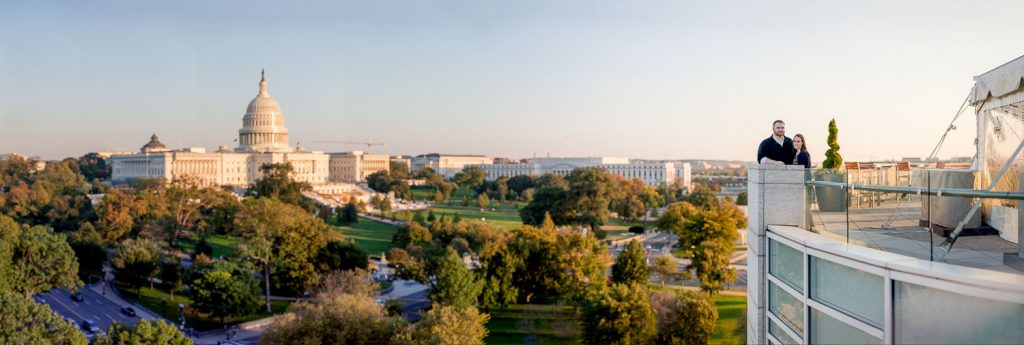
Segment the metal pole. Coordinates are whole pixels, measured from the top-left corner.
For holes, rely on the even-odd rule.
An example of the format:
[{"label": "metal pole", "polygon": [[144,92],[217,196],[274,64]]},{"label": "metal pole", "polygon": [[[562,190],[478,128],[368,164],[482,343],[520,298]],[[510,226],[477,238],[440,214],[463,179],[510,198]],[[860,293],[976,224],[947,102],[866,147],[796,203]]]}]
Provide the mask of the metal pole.
[{"label": "metal pole", "polygon": [[851,200],[850,202],[851,195],[851,191],[849,187],[849,171],[844,175],[845,177],[846,185],[844,189],[846,196],[845,200],[846,202],[846,242],[849,243],[850,233],[850,208]]},{"label": "metal pole", "polygon": [[927,194],[927,204],[926,229],[928,233],[929,239],[929,257],[930,261],[934,261],[934,239],[931,228],[932,226],[930,215],[931,215],[931,204],[930,200],[931,196],[931,187],[930,176],[931,172],[926,170],[927,180],[927,189],[930,191]]}]

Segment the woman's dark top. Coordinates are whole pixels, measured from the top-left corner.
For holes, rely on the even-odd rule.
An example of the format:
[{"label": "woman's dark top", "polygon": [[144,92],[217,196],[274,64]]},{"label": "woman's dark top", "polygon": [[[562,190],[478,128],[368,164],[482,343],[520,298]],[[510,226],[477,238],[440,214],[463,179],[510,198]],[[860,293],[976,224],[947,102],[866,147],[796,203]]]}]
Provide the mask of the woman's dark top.
[{"label": "woman's dark top", "polygon": [[810,164],[810,156],[808,152],[807,151],[803,151],[798,153],[797,152],[795,159],[795,165],[801,165],[808,169],[811,167]]}]

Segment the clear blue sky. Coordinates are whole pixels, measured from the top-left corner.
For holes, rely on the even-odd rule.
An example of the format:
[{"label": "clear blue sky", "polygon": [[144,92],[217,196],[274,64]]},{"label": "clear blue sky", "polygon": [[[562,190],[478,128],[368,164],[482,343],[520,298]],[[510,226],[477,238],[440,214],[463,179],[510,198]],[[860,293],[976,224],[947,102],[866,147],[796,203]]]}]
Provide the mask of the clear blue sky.
[{"label": "clear blue sky", "polygon": [[[786,119],[790,132],[807,134],[814,162],[823,159],[827,121],[834,116],[839,121],[841,151],[849,161],[927,155],[973,84],[972,77],[1024,53],[1023,2],[865,1],[734,2],[632,1],[409,1],[284,2],[248,1],[25,1],[0,3],[0,152],[17,152],[51,159],[103,150],[136,150],[156,131],[167,145],[215,148],[235,139],[247,103],[256,95],[260,68],[266,68],[271,92],[283,108],[292,139],[311,149],[334,151],[361,149],[357,146],[314,144],[315,140],[374,140],[386,142],[383,152],[395,154],[438,152],[471,153],[510,157],[592,155],[753,160],[756,144],[769,134],[772,119]],[[970,156],[973,152],[973,114],[966,115],[941,156]]]}]

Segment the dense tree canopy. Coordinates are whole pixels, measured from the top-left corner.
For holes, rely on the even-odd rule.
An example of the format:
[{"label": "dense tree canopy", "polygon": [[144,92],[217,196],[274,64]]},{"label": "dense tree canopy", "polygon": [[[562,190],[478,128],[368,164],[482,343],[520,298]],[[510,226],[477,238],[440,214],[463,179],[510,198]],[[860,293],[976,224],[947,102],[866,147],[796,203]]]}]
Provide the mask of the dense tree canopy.
[{"label": "dense tree canopy", "polygon": [[[65,236],[61,234],[54,234],[49,228],[40,226],[22,227],[16,240],[11,247],[12,251],[0,253],[0,257],[9,255],[11,267],[7,281],[13,292],[21,294],[27,298],[39,292],[61,287],[76,289],[84,284],[78,279],[78,263],[74,253],[67,241]],[[0,224],[4,232],[11,231],[9,218],[7,221],[0,220],[8,225]],[[4,235],[5,239],[9,239],[8,235]]]},{"label": "dense tree canopy", "polygon": [[631,240],[624,251],[618,256],[612,269],[612,280],[617,283],[632,284],[634,283],[643,285],[647,283],[648,275],[649,275],[646,263],[646,255],[642,246],[639,241]]},{"label": "dense tree canopy", "polygon": [[477,281],[473,273],[468,270],[458,254],[449,247],[437,265],[435,282],[430,288],[431,301],[436,304],[452,306],[460,310],[475,305],[481,290],[481,286]]},{"label": "dense tree canopy", "polygon": [[138,289],[144,284],[154,277],[158,267],[160,254],[158,245],[150,241],[143,239],[128,239],[119,244],[115,253],[111,259],[111,263],[115,270],[118,279],[121,280]]},{"label": "dense tree canopy", "polygon": [[259,198],[270,197],[276,198],[286,203],[300,206],[309,211],[313,210],[312,203],[308,202],[301,193],[312,189],[311,184],[304,182],[300,182],[293,179],[294,167],[289,163],[275,163],[271,164],[265,164],[260,167],[262,177],[258,178],[250,187],[248,193]]},{"label": "dense tree canopy", "polygon": [[488,332],[486,325],[489,319],[489,314],[480,313],[475,307],[461,308],[443,305],[435,307],[426,313],[423,317],[415,326],[415,330],[413,334],[414,344],[423,345],[483,345]]},{"label": "dense tree canopy", "polygon": [[133,325],[127,325],[114,321],[112,325],[108,328],[106,335],[102,335],[96,338],[92,345],[190,345],[194,342],[175,326],[164,321],[165,320],[140,320]]},{"label": "dense tree canopy", "polygon": [[0,344],[38,344],[85,345],[89,342],[75,324],[66,321],[52,310],[48,305],[36,303],[30,299],[17,294],[5,291],[0,291],[0,305],[3,309],[0,313]]},{"label": "dense tree canopy", "polygon": [[192,275],[191,287],[193,304],[198,310],[209,313],[224,320],[229,317],[245,315],[256,311],[259,306],[259,282],[252,272],[226,261],[219,261],[197,269]]},{"label": "dense tree canopy", "polygon": [[669,206],[657,223],[660,228],[674,232],[679,238],[679,248],[690,249],[691,255],[690,269],[694,269],[701,282],[702,291],[715,292],[724,289],[726,284],[735,280],[736,270],[729,267],[729,261],[735,249],[735,243],[739,236],[737,229],[746,226],[746,219],[738,208],[730,203],[698,208],[687,202],[681,202]]},{"label": "dense tree canopy", "polygon": [[237,235],[243,238],[237,247],[242,255],[260,263],[263,267],[266,310],[270,311],[269,295],[270,291],[268,287],[272,274],[276,288],[299,294],[316,282],[316,271],[313,261],[315,257],[326,244],[327,225],[319,218],[307,213],[301,208],[270,198],[247,199],[243,203],[234,227]]},{"label": "dense tree canopy", "polygon": [[656,344],[684,345],[695,344],[708,344],[715,327],[715,323],[718,318],[717,309],[708,294],[680,291],[672,292],[655,292],[650,295],[650,304],[656,315],[657,333]]},{"label": "dense tree canopy", "polygon": [[624,345],[643,344],[652,344],[656,334],[656,317],[649,303],[647,289],[639,285],[616,284],[606,291],[601,292],[584,304],[583,320],[584,342],[588,344],[620,344]]}]

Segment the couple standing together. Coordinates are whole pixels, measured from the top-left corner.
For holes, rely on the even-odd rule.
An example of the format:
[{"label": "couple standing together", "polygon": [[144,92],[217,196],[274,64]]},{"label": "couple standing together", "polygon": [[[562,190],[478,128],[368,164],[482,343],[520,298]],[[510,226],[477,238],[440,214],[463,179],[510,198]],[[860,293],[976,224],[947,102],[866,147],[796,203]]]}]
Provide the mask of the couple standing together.
[{"label": "couple standing together", "polygon": [[759,164],[794,165],[801,165],[805,168],[810,168],[810,156],[807,150],[804,136],[801,134],[797,134],[791,139],[785,136],[785,123],[781,120],[777,120],[772,123],[773,131],[772,136],[767,138],[762,141],[758,149],[757,158]]}]

